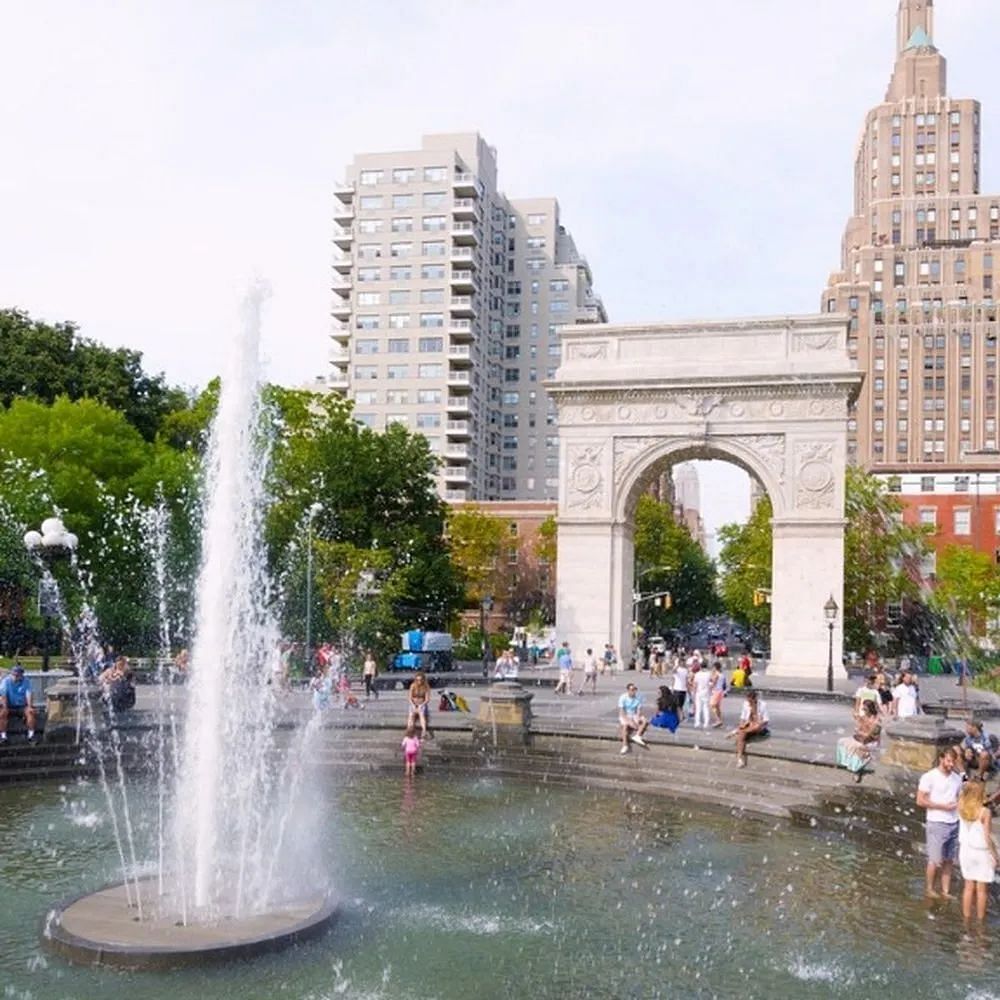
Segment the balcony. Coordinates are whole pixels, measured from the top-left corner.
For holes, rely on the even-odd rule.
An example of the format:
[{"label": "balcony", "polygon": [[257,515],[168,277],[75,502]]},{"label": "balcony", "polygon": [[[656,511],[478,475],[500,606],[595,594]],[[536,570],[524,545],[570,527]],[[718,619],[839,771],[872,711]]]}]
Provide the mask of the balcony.
[{"label": "balcony", "polygon": [[349,382],[346,372],[334,371],[324,381],[325,386],[328,391],[346,392],[349,388]]},{"label": "balcony", "polygon": [[464,444],[447,443],[443,453],[445,458],[450,461],[465,462],[469,461],[470,456],[468,446]]},{"label": "balcony", "polygon": [[471,346],[467,344],[463,345],[454,344],[449,346],[448,351],[449,360],[459,365],[472,363],[472,351]]},{"label": "balcony", "polygon": [[447,436],[450,438],[469,438],[471,435],[471,423],[467,420],[448,420],[446,426]]},{"label": "balcony", "polygon": [[474,338],[474,328],[471,320],[467,319],[453,319],[449,320],[449,334],[452,340],[466,343],[470,341]]},{"label": "balcony", "polygon": [[339,202],[335,202],[333,213],[333,218],[334,222],[340,225],[348,225],[354,220],[354,208],[352,204],[343,204]]},{"label": "balcony", "polygon": [[447,489],[444,493],[444,499],[449,502],[461,502],[467,500],[468,496],[466,491],[461,489]]},{"label": "balcony", "polygon": [[332,292],[345,298],[350,294],[353,284],[352,278],[348,275],[335,274],[332,283]]},{"label": "balcony", "polygon": [[335,199],[344,204],[351,204],[354,198],[355,188],[353,183],[341,181],[342,182],[335,182],[333,191]]},{"label": "balcony", "polygon": [[335,245],[343,250],[349,250],[353,242],[353,232],[349,227],[335,226],[333,232],[332,238]]},{"label": "balcony", "polygon": [[475,246],[479,245],[480,239],[477,223],[469,221],[457,221],[452,223],[451,232],[454,243]]},{"label": "balcony", "polygon": [[338,252],[334,254],[332,265],[334,270],[341,274],[349,274],[353,266],[353,258],[348,254]]},{"label": "balcony", "polygon": [[471,246],[461,246],[453,245],[450,253],[451,261],[453,268],[471,268],[475,266],[476,262],[476,255],[475,248]]},{"label": "balcony", "polygon": [[465,370],[450,369],[447,374],[447,383],[450,387],[462,389],[463,388],[467,389],[471,387],[472,378],[471,371]]},{"label": "balcony", "polygon": [[449,396],[447,400],[447,409],[449,413],[469,415],[471,412],[471,397],[467,396]]},{"label": "balcony", "polygon": [[455,172],[452,182],[452,187],[456,197],[475,198],[479,193],[479,188],[477,179],[475,174],[467,172]]},{"label": "balcony", "polygon": [[[340,320],[349,320],[352,312],[352,308],[349,301],[343,301],[334,303],[331,309],[331,315]],[[348,334],[349,336],[349,327]]]},{"label": "balcony", "polygon": [[474,318],[476,314],[474,299],[471,295],[453,295],[449,304],[449,308],[452,316],[457,316],[470,318]]},{"label": "balcony", "polygon": [[457,292],[477,294],[479,290],[473,271],[469,269],[453,267],[451,279],[452,291]]},{"label": "balcony", "polygon": [[450,483],[469,483],[468,469],[464,466],[446,466],[444,472],[445,479]]},{"label": "balcony", "polygon": [[479,221],[480,217],[479,204],[476,198],[455,198],[453,205],[452,211],[454,219],[466,219],[472,221]]}]

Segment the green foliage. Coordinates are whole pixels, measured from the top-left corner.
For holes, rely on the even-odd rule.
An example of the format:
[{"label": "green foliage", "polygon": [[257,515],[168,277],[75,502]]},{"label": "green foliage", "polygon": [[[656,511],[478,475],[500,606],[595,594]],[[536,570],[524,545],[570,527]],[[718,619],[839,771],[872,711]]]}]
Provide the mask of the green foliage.
[{"label": "green foliage", "polygon": [[756,590],[770,590],[772,569],[772,534],[771,527],[772,507],[769,498],[764,497],[756,505],[746,523],[741,525],[733,524],[722,526],[718,533],[722,574],[721,587],[722,598],[727,611],[733,618],[750,626],[766,637],[770,631],[770,604],[755,605],[753,598]]},{"label": "green foliage", "polygon": [[967,546],[949,545],[937,556],[936,583],[931,603],[933,607],[944,614],[968,634],[978,634],[1000,604],[1000,572],[990,555]]},{"label": "green foliage", "polygon": [[685,525],[677,523],[670,508],[646,494],[640,497],[636,509],[634,538],[636,578],[642,593],[670,591],[672,606],[668,609],[643,601],[638,610],[639,621],[648,631],[661,632],[715,613],[719,608],[719,600],[715,588],[715,566],[693,538]]},{"label": "green foliage", "polygon": [[447,533],[451,557],[464,582],[466,606],[478,606],[486,595],[498,595],[501,587],[500,559],[507,533],[507,521],[486,514],[479,507],[470,506],[450,511],[447,518]]},{"label": "green foliage", "polygon": [[9,407],[16,398],[29,398],[52,404],[61,395],[73,400],[90,398],[118,411],[148,441],[153,440],[166,414],[185,407],[187,398],[180,390],[166,386],[163,375],[149,376],[141,368],[142,353],[126,349],[111,349],[79,336],[71,322],[52,325],[33,320],[24,311],[0,309],[0,404]]},{"label": "green foliage", "polygon": [[[266,525],[271,563],[285,584],[284,626],[290,636],[304,636],[307,511],[314,502],[323,506],[312,523],[317,555],[316,590],[323,597],[324,613],[315,617],[317,639],[330,638],[379,650],[382,656],[398,647],[398,634],[409,627],[445,628],[461,601],[461,582],[451,562],[443,536],[445,508],[436,491],[436,461],[423,437],[396,425],[378,434],[353,421],[350,405],[337,397],[273,388],[268,393],[275,439],[270,476],[272,500]],[[364,572],[366,595],[356,590]]]}]

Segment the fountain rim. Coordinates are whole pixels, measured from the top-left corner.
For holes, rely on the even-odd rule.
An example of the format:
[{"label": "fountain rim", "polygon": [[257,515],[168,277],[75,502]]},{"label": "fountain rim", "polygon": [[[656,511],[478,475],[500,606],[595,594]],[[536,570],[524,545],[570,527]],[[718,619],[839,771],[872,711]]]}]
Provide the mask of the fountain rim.
[{"label": "fountain rim", "polygon": [[[341,900],[332,894],[323,894],[318,897],[318,904],[312,912],[276,930],[222,942],[215,941],[197,946],[184,947],[104,941],[96,937],[85,937],[68,930],[62,925],[61,918],[69,908],[83,901],[115,889],[124,889],[125,883],[111,882],[97,888],[65,898],[49,908],[41,918],[39,935],[44,947],[73,964],[109,967],[127,971],[161,971],[180,968],[213,965],[280,951],[300,942],[318,937],[327,931],[340,915]],[[227,929],[239,928],[240,920],[227,922]],[[151,877],[139,881],[150,882]]]}]

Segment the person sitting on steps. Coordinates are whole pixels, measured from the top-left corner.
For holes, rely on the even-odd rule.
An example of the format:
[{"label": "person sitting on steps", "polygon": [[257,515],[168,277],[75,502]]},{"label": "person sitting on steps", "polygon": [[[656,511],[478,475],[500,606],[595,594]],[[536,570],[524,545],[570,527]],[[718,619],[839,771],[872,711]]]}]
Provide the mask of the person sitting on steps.
[{"label": "person sitting on steps", "polygon": [[726,735],[730,738],[735,737],[736,743],[737,767],[745,767],[747,762],[746,747],[748,740],[767,736],[769,732],[768,728],[769,720],[766,706],[763,699],[759,697],[756,690],[748,690],[746,695],[739,726]]},{"label": "person sitting on steps", "polygon": [[27,740],[33,743],[35,736],[36,713],[33,704],[30,682],[26,679],[23,666],[16,662],[10,673],[0,681],[0,746],[7,745],[7,731],[8,719],[12,716],[23,718],[27,729]]}]

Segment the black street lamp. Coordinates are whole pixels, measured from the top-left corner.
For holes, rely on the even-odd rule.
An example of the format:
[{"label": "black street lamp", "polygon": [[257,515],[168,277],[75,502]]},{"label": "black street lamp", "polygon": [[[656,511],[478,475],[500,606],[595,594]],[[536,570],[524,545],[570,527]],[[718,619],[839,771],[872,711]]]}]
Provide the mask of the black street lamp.
[{"label": "black street lamp", "polygon": [[[78,542],[77,536],[67,531],[61,519],[57,517],[51,517],[42,522],[40,531],[30,530],[22,537],[25,548],[41,562],[66,552],[71,553],[76,549]],[[40,582],[39,591],[39,611],[43,617],[42,672],[48,672],[50,657],[49,641],[51,629],[51,619],[54,609],[50,570]]]},{"label": "black street lamp", "polygon": [[493,597],[489,595],[482,597],[480,609],[480,625],[482,648],[482,665],[483,677],[487,678],[489,674],[489,648],[487,628],[487,613],[491,611],[494,603]]},{"label": "black street lamp", "polygon": [[829,636],[828,653],[827,678],[826,691],[832,693],[833,691],[833,632],[839,609],[837,603],[831,594],[823,609],[827,623]]}]

